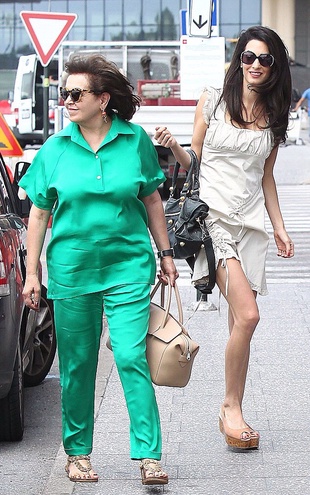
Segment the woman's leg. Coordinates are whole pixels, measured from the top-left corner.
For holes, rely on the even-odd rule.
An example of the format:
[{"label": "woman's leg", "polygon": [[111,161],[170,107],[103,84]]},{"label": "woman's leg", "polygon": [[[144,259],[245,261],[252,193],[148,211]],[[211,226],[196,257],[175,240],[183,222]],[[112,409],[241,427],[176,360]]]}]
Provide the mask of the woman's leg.
[{"label": "woman's leg", "polygon": [[141,284],[133,284],[112,288],[104,295],[104,310],[107,318],[112,346],[115,360],[124,392],[130,419],[130,453],[132,459],[141,459],[148,458],[160,460],[161,456],[161,436],[159,415],[154,391],[146,358],[146,336],[148,327],[150,300],[149,296],[150,290],[149,285]]},{"label": "woman's leg", "polygon": [[[55,318],[59,361],[62,405],[63,435],[63,442],[66,453],[70,456],[88,455],[92,451],[94,420],[94,395],[100,337],[102,330],[102,318],[103,314],[102,293],[95,293],[72,298],[54,301]],[[87,465],[87,460],[80,460],[81,465]],[[89,474],[93,476],[93,470]],[[78,469],[72,467],[74,471]]]},{"label": "woman's leg", "polygon": [[256,301],[255,296],[246,278],[239,262],[234,258],[227,260],[229,282],[228,287],[228,294],[225,296],[225,287],[227,274],[225,268],[219,265],[217,272],[217,283],[222,293],[226,299],[229,305],[229,312],[228,319],[230,334],[226,349],[225,358],[225,378],[226,384],[225,397],[222,408],[228,427],[232,429],[240,429],[248,427],[242,415],[242,403],[247,375],[250,352],[250,342],[255,329],[259,321],[259,313]]}]

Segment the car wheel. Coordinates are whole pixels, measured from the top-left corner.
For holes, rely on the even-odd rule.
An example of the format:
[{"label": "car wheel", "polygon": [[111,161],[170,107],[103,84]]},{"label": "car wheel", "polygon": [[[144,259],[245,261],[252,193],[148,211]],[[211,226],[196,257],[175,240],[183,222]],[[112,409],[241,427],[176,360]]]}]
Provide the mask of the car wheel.
[{"label": "car wheel", "polygon": [[16,356],[13,379],[10,391],[9,391],[8,395],[0,400],[0,441],[18,441],[22,439],[24,430],[24,402],[23,381],[21,347],[20,343],[19,343]]},{"label": "car wheel", "polygon": [[52,301],[47,299],[47,293],[46,288],[42,286],[39,312],[29,311],[27,318],[27,325],[35,325],[35,328],[33,332],[33,341],[28,354],[29,360],[28,364],[24,371],[24,386],[35,386],[41,383],[48,373],[52,365],[54,359],[56,348],[56,335],[55,330],[53,305]]}]

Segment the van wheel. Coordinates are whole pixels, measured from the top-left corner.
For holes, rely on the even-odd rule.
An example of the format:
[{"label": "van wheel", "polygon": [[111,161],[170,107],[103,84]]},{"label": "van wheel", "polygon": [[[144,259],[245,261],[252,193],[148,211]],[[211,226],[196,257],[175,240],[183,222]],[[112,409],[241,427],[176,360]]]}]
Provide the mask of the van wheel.
[{"label": "van wheel", "polygon": [[48,373],[52,365],[56,350],[56,337],[54,321],[54,313],[52,301],[47,299],[47,289],[42,285],[41,292],[40,308],[39,312],[29,311],[27,318],[27,325],[35,325],[33,332],[33,340],[29,355],[29,362],[24,372],[24,384],[29,387],[38,385],[42,382]]},{"label": "van wheel", "polygon": [[24,402],[23,379],[22,367],[21,350],[21,346],[19,341],[14,368],[14,373],[11,388],[7,396],[0,400],[0,441],[18,441],[22,439],[24,430]]}]

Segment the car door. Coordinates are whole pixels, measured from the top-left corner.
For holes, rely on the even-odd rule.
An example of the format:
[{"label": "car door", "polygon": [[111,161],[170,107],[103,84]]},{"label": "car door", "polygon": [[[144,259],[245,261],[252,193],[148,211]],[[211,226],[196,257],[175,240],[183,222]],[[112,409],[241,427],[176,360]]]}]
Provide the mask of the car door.
[{"label": "car door", "polygon": [[27,233],[25,224],[21,219],[17,212],[16,201],[10,177],[5,163],[1,155],[0,166],[0,216],[2,228],[1,234],[7,237],[9,244],[9,249],[13,260],[12,267],[13,269],[14,267],[16,282],[18,286],[17,296],[21,295],[23,282],[25,274],[25,265],[26,239]]}]

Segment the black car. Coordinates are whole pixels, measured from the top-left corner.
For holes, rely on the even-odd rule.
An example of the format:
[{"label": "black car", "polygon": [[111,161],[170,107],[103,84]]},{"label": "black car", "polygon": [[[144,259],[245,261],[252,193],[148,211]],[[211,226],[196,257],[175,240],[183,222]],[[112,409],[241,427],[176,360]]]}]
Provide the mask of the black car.
[{"label": "black car", "polygon": [[24,305],[22,293],[25,276],[25,269],[27,252],[26,243],[26,220],[29,214],[30,200],[20,200],[17,193],[18,189],[16,178],[12,180],[1,154],[0,155],[0,441],[16,441],[22,439],[24,428],[24,386],[34,386],[39,384],[46,376],[50,369],[54,359],[56,347],[56,342],[52,301],[47,299],[47,289],[42,285],[42,295],[39,312],[35,312]]}]

